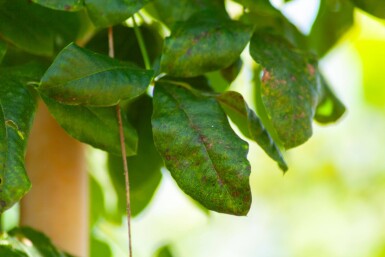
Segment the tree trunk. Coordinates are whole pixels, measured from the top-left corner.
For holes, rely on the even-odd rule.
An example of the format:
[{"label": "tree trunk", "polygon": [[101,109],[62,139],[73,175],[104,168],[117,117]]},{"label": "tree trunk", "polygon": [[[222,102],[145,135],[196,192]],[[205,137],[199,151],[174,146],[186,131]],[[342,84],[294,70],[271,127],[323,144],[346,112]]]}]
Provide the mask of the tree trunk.
[{"label": "tree trunk", "polygon": [[29,141],[26,160],[26,167],[32,183],[32,189],[21,202],[21,225],[30,226],[45,233],[58,247],[74,255],[82,257],[88,256],[88,178],[86,170],[84,146],[80,143],[69,136],[57,123],[52,117],[43,103],[40,103]]}]

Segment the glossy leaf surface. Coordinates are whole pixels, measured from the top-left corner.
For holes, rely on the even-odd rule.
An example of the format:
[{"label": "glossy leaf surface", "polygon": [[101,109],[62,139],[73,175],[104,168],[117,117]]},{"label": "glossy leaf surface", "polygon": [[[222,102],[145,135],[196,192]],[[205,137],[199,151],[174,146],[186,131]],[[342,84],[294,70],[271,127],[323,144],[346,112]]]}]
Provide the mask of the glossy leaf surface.
[{"label": "glossy leaf surface", "polygon": [[241,94],[233,91],[227,91],[216,97],[216,98],[232,121],[235,123],[242,133],[245,136],[253,140],[258,143],[261,147],[272,159],[276,161],[281,169],[285,172],[288,168],[280,151],[278,147],[273,140],[262,124],[260,120],[256,115],[254,111],[250,109]]},{"label": "glossy leaf surface", "polygon": [[5,69],[7,68],[0,69],[0,151],[0,214],[8,209],[21,199],[29,190],[31,185],[26,173],[24,165],[25,150],[29,133],[34,115],[36,104],[35,98],[25,86],[28,81],[33,79],[38,80],[40,72],[36,65]]},{"label": "glossy leaf surface", "polygon": [[31,0],[34,2],[43,6],[54,9],[58,10],[67,11],[76,11],[80,10],[84,8],[84,5],[83,0]]},{"label": "glossy leaf surface", "polygon": [[184,22],[177,23],[173,29],[171,36],[166,39],[161,60],[161,71],[173,76],[180,77],[194,77],[212,71],[228,67],[236,61],[250,39],[252,32],[252,27],[244,25],[239,22],[230,20],[226,18],[213,16],[211,13],[199,13],[199,15],[192,16],[190,19]]},{"label": "glossy leaf surface", "polygon": [[90,51],[79,47],[74,44],[71,44],[64,48],[44,75],[39,88],[39,92],[62,103],[69,105],[104,106],[110,106],[118,104],[120,100],[128,100],[136,97],[145,92],[152,78],[153,72],[141,69],[134,66]]},{"label": "glossy leaf surface", "polygon": [[220,106],[214,98],[196,94],[186,88],[167,83],[159,83],[155,85],[154,100],[154,112],[152,118],[153,131],[155,144],[169,170],[181,189],[210,210],[237,215],[246,215],[250,207],[251,201],[251,195],[249,183],[250,165],[246,157],[248,150],[248,145],[233,132],[223,111]]},{"label": "glossy leaf surface", "polygon": [[95,26],[100,27],[106,27],[120,23],[124,21],[130,17],[135,13],[145,6],[145,5],[152,0],[112,0],[108,1],[100,0],[85,0],[86,7],[89,15]]},{"label": "glossy leaf surface", "polygon": [[381,0],[351,0],[357,7],[375,16],[380,18],[385,19],[385,2]]},{"label": "glossy leaf surface", "polygon": [[[163,165],[163,161],[156,149],[153,140],[151,124],[152,106],[152,100],[148,95],[143,95],[132,103],[125,107],[128,114],[128,118],[138,131],[139,140],[138,145],[138,150],[136,155],[127,158],[130,180],[131,206],[131,212],[133,216],[138,215],[150,202],[161,180],[162,176],[160,171]],[[116,156],[110,155],[108,164],[111,179],[118,195],[118,204],[121,211],[122,215],[126,215],[126,196],[122,160],[121,156]]]},{"label": "glossy leaf surface", "polygon": [[50,56],[54,53],[55,47],[60,41],[65,44],[76,39],[82,26],[80,23],[80,14],[76,13],[61,12],[46,8],[30,2],[26,0],[14,0],[7,1],[0,7],[0,33],[1,37],[27,52],[38,55]]},{"label": "glossy leaf surface", "polygon": [[297,49],[293,48],[291,44],[282,38],[263,31],[254,34],[250,44],[250,53],[254,60],[265,67],[262,79],[261,91],[263,102],[281,141],[283,142],[285,148],[291,148],[299,145],[305,142],[312,134],[312,122],[318,102],[320,87],[318,79],[317,63],[314,57]]},{"label": "glossy leaf surface", "polygon": [[[42,97],[50,112],[61,126],[65,129],[67,133],[79,141],[89,144],[94,147],[116,154],[120,154],[121,152],[119,134],[119,130],[115,107],[95,107],[81,106],[65,105],[55,101],[47,97],[42,96]],[[123,123],[127,156],[134,155],[136,152],[138,139],[136,131],[128,121],[123,117]]]}]

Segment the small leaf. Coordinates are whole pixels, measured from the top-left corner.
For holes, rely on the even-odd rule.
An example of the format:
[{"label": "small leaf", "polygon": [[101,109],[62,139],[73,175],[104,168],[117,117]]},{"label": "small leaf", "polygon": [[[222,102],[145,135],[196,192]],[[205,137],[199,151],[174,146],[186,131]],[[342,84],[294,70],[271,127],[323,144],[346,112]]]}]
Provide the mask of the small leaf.
[{"label": "small leaf", "polygon": [[154,92],[154,112],[152,118],[153,131],[155,144],[169,170],[181,189],[210,210],[237,215],[246,215],[251,205],[251,194],[249,184],[250,166],[247,159],[248,145],[233,132],[223,111],[220,106],[214,98],[195,94],[185,88],[168,83],[157,83]]},{"label": "small leaf", "polygon": [[166,245],[167,246],[164,246],[158,249],[156,253],[155,252],[155,257],[172,257],[174,256],[171,251],[170,246]]},{"label": "small leaf", "polygon": [[177,23],[173,29],[171,36],[166,39],[161,60],[161,71],[176,77],[192,77],[200,75],[210,71],[226,68],[236,61],[250,39],[253,29],[252,27],[244,25],[242,23],[208,13],[200,13],[190,18],[188,21]]},{"label": "small leaf", "polygon": [[280,151],[278,147],[264,127],[259,119],[256,115],[254,111],[250,109],[241,94],[233,91],[227,91],[216,97],[216,98],[226,113],[237,126],[239,128],[243,135],[253,140],[259,144],[262,148],[272,159],[276,161],[281,169],[285,172],[288,168]]},{"label": "small leaf", "polygon": [[31,185],[25,170],[24,163],[25,150],[29,133],[31,127],[36,105],[35,97],[31,94],[25,86],[29,80],[38,80],[41,73],[37,64],[18,67],[0,69],[0,214],[8,209],[21,199],[29,190]]},{"label": "small leaf", "polygon": [[[57,121],[64,129],[70,135],[76,139],[97,148],[116,154],[121,154],[119,134],[119,130],[115,107],[95,107],[81,106],[65,105],[55,101],[42,95],[42,98],[46,104],[50,112]],[[123,116],[123,124],[125,139],[127,156],[134,155],[136,152],[138,139],[136,131]]]},{"label": "small leaf", "polygon": [[341,118],[343,114],[344,114],[346,109],[342,102],[337,98],[330,88],[330,87],[327,83],[324,77],[321,74],[321,81],[322,91],[323,93],[319,103],[317,107],[314,119],[319,122],[324,124],[334,122]]},{"label": "small leaf", "polygon": [[54,9],[64,11],[78,11],[84,8],[84,5],[83,0],[31,0],[34,2],[43,6]]},{"label": "small leaf", "polygon": [[107,27],[123,22],[146,5],[146,4],[152,0],[111,0],[107,1],[101,0],[85,0],[85,4],[87,8],[88,13],[93,23],[98,27]]},{"label": "small leaf", "polygon": [[151,81],[153,75],[153,71],[144,70],[123,62],[90,51],[79,47],[74,44],[70,44],[60,52],[53,63],[41,79],[41,84],[38,89],[40,93],[52,98],[61,103],[68,105],[105,106],[110,106],[118,104],[122,100],[128,100],[136,97],[144,93]]},{"label": "small leaf", "polygon": [[263,102],[281,141],[283,142],[285,148],[291,148],[299,145],[305,142],[312,134],[312,122],[318,102],[320,88],[317,63],[312,56],[297,49],[293,48],[291,44],[282,38],[264,31],[261,31],[254,34],[251,40],[250,47],[250,53],[254,60],[265,67],[262,79],[261,91]]},{"label": "small leaf", "polygon": [[[138,132],[139,139],[137,155],[133,156],[127,158],[130,180],[131,206],[131,212],[133,216],[138,215],[150,202],[162,178],[161,169],[163,165],[163,161],[160,156],[155,147],[153,140],[151,124],[152,104],[152,100],[148,95],[144,95],[137,99],[126,107],[129,121],[134,125]],[[122,210],[122,215],[126,215],[126,196],[122,160],[120,156],[109,155],[108,164],[110,176],[118,195],[118,199],[119,209]]]},{"label": "small leaf", "polygon": [[357,7],[379,18],[385,19],[385,2],[381,0],[351,0]]},{"label": "small leaf", "polygon": [[229,66],[225,68],[220,71],[224,79],[229,83],[233,82],[237,77],[242,69],[243,63],[241,58],[238,58],[234,63]]}]

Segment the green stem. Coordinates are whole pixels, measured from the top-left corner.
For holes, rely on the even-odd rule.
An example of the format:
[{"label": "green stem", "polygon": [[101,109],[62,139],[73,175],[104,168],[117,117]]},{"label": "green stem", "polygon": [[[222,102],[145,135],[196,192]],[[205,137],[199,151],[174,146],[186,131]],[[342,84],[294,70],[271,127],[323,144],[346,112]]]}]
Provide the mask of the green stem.
[{"label": "green stem", "polygon": [[144,41],[142,34],[139,27],[137,25],[134,14],[132,17],[132,19],[134,27],[134,31],[138,42],[145,66],[146,69],[151,69],[151,65],[149,57]]},{"label": "green stem", "polygon": [[2,219],[2,215],[4,214],[0,214],[0,236],[4,231]]}]

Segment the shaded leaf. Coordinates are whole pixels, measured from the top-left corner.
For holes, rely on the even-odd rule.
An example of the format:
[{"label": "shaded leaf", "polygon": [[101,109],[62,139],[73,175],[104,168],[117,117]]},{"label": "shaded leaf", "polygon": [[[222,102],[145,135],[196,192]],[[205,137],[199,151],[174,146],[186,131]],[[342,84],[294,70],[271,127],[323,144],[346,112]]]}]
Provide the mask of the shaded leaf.
[{"label": "shaded leaf", "polygon": [[233,91],[227,91],[217,96],[216,98],[226,113],[237,126],[239,128],[243,135],[253,140],[258,143],[261,147],[272,159],[276,161],[281,169],[285,172],[288,168],[280,151],[278,147],[264,127],[259,119],[256,115],[254,111],[250,109],[241,94]]},{"label": "shaded leaf", "polygon": [[[83,106],[65,105],[42,95],[42,98],[53,116],[69,135],[80,141],[100,149],[117,154],[121,154],[119,134],[119,130],[115,107],[93,107]],[[136,131],[128,121],[123,116],[123,124],[125,139],[127,156],[133,155],[136,153],[138,137]]]},{"label": "shaded leaf", "polygon": [[381,0],[351,0],[357,7],[375,16],[380,18],[385,19],[385,2]]},{"label": "shaded leaf", "polygon": [[76,39],[83,25],[80,22],[81,13],[74,13],[62,12],[42,7],[25,0],[6,1],[0,8],[0,35],[5,39],[25,51],[38,55],[51,56],[54,52],[54,46],[59,42],[66,44]]},{"label": "shaded leaf", "polygon": [[136,1],[128,0],[112,0],[108,1],[100,0],[85,0],[85,4],[87,8],[88,13],[93,23],[98,27],[107,27],[123,22],[146,5],[146,4],[152,0],[134,0]]},{"label": "shaded leaf", "polygon": [[[148,95],[144,95],[126,107],[129,119],[134,125],[138,132],[139,139],[137,155],[127,158],[130,180],[131,206],[131,211],[133,216],[138,215],[150,202],[161,180],[161,169],[163,162],[156,149],[153,140],[151,124],[152,104],[152,100]],[[108,162],[110,176],[113,183],[118,194],[118,200],[119,208],[122,212],[125,216],[126,204],[125,184],[123,170],[122,157],[110,155]]]},{"label": "shaded leaf", "polygon": [[195,94],[185,88],[168,83],[159,83],[155,85],[154,98],[154,112],[152,118],[153,131],[155,144],[169,170],[181,189],[210,210],[237,215],[246,215],[251,205],[251,194],[249,184],[250,166],[246,157],[248,150],[248,145],[233,132],[223,111],[220,106],[214,98]]},{"label": "shaded leaf", "polygon": [[84,8],[84,5],[83,0],[31,0],[34,2],[43,6],[54,9],[58,10],[67,11],[78,11]]},{"label": "shaded leaf", "polygon": [[1,63],[3,59],[5,54],[6,54],[7,48],[6,42],[5,44],[3,41],[0,41],[0,63]]},{"label": "shaded leaf", "polygon": [[36,102],[34,97],[25,86],[28,81],[33,80],[38,80],[41,72],[36,64],[26,66],[0,69],[0,152],[0,214],[8,209],[21,199],[29,190],[31,185],[26,173],[24,165],[25,150],[36,107]]},{"label": "shaded leaf", "polygon": [[79,47],[74,44],[71,44],[63,49],[41,79],[41,84],[38,89],[40,93],[52,98],[61,103],[69,105],[106,106],[110,106],[118,104],[122,100],[128,100],[136,97],[145,92],[152,78],[153,72],[141,69],[129,64],[90,51]]},{"label": "shaded leaf", "polygon": [[353,15],[354,9],[352,3],[348,0],[322,0],[320,4],[319,12],[308,37],[310,48],[314,49],[319,56],[323,56],[340,38],[353,24],[354,19]]},{"label": "shaded leaf", "polygon": [[242,69],[243,63],[241,58],[238,58],[236,61],[229,66],[221,70],[220,72],[224,79],[229,83],[233,82],[237,77]]},{"label": "shaded leaf", "polygon": [[316,112],[314,118],[317,121],[321,123],[329,123],[337,121],[344,114],[346,109],[342,102],[337,98],[330,88],[330,87],[327,83],[324,77],[321,74],[322,97],[317,107]]},{"label": "shaded leaf", "polygon": [[283,142],[285,148],[291,148],[299,145],[305,142],[312,134],[312,122],[318,102],[320,88],[317,64],[313,56],[292,47],[292,45],[279,36],[273,35],[265,31],[260,31],[253,35],[250,45],[250,53],[254,60],[259,63],[265,68],[262,80],[261,90],[263,102],[281,141]]},{"label": "shaded leaf", "polygon": [[226,68],[236,61],[245,47],[251,36],[253,28],[245,25],[239,22],[216,16],[210,13],[199,13],[199,15],[195,15],[185,22],[177,23],[173,29],[171,36],[166,39],[161,60],[161,71],[173,76],[180,77],[192,77],[200,75],[210,71]]}]

